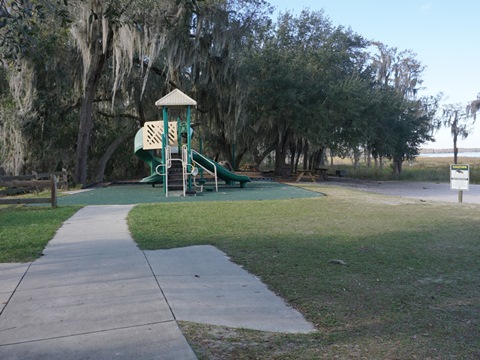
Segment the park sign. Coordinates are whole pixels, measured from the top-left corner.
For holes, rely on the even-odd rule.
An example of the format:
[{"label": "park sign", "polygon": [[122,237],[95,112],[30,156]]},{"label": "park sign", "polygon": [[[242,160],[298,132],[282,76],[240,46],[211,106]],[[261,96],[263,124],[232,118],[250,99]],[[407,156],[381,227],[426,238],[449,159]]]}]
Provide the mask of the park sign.
[{"label": "park sign", "polygon": [[457,190],[461,191],[465,190],[469,191],[469,165],[461,164],[453,164],[450,168],[451,190]]}]

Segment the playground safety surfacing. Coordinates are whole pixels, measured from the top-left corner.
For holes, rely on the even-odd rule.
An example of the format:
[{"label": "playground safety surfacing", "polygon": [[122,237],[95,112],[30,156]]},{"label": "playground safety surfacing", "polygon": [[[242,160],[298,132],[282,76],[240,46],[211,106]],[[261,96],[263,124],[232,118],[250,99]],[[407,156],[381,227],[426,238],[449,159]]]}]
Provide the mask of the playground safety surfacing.
[{"label": "playground safety surfacing", "polygon": [[212,185],[208,184],[202,193],[198,192],[195,196],[187,196],[183,197],[181,192],[171,190],[166,198],[161,184],[154,187],[150,184],[111,185],[104,187],[99,187],[78,192],[65,196],[58,197],[58,205],[120,205],[146,203],[191,202],[218,201],[265,200],[286,199],[309,198],[323,196],[322,194],[291,185],[270,181],[252,181],[244,188],[240,188],[240,186],[219,184],[218,192],[215,192]]}]

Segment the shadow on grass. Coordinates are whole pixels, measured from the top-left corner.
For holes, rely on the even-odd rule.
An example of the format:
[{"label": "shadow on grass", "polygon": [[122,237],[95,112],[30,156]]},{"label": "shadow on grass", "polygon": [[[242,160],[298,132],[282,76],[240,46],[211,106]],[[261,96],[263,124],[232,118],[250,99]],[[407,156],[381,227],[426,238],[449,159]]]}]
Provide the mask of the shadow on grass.
[{"label": "shadow on grass", "polygon": [[[480,281],[476,275],[480,269],[477,257],[480,245],[471,238],[461,239],[458,232],[447,225],[439,227],[431,233],[424,230],[420,239],[418,231],[385,232],[374,237],[350,239],[305,239],[283,248],[281,244],[292,240],[279,237],[276,251],[257,243],[255,254],[242,254],[233,258],[259,276],[274,290],[302,312],[321,331],[319,339],[323,345],[332,345],[331,355],[337,355],[338,346],[343,344],[346,349],[355,350],[352,345],[365,349],[362,353],[378,357],[408,358],[413,354],[425,357],[443,357],[456,356],[469,358],[475,355],[480,346]],[[463,231],[478,230],[477,222],[472,220],[462,223]],[[330,261],[339,258],[345,265]]]},{"label": "shadow on grass", "polygon": [[[461,207],[452,205],[422,204],[413,202],[385,204],[385,197],[369,195],[369,202],[352,190],[336,189],[335,196],[290,200],[145,205],[136,207],[129,218],[133,236],[143,248],[154,249],[206,244],[214,245],[227,253],[233,260],[261,278],[269,287],[302,312],[318,328],[318,333],[307,335],[269,334],[239,330],[231,337],[222,336],[228,331],[206,326],[197,326],[188,339],[200,351],[217,351],[221,358],[268,358],[354,358],[478,358],[480,346],[480,265],[478,261],[480,224],[478,220],[478,206]],[[40,230],[39,213],[30,210],[21,221],[18,214],[2,215],[2,224],[10,224],[0,229],[6,239],[18,239],[18,228],[28,228],[28,238],[36,238],[39,232],[47,234],[43,242],[48,241],[55,229],[76,209],[66,209],[61,219],[56,212],[45,211],[47,229]],[[205,338],[213,349],[205,349]]]},{"label": "shadow on grass", "polygon": [[[278,348],[284,348],[286,358],[331,358],[338,356],[348,358],[428,358],[471,358],[477,356],[480,345],[480,286],[478,254],[480,249],[477,235],[480,231],[476,208],[455,208],[455,212],[449,213],[450,206],[410,204],[392,205],[370,204],[366,208],[348,198],[342,200],[325,198],[318,200],[300,200],[296,203],[289,202],[217,204],[215,209],[170,207],[143,208],[154,215],[143,220],[158,219],[156,233],[146,227],[133,227],[134,237],[147,249],[207,244],[216,246],[227,253],[234,261],[259,277],[274,291],[303,313],[320,331],[316,334],[302,336],[294,335],[282,336]],[[245,334],[246,348],[243,357],[254,356],[261,357],[267,350]],[[200,338],[195,346],[202,347],[203,336],[200,331],[191,336]],[[244,209],[242,213],[230,211],[239,208]],[[185,228],[186,217],[191,225]]]}]

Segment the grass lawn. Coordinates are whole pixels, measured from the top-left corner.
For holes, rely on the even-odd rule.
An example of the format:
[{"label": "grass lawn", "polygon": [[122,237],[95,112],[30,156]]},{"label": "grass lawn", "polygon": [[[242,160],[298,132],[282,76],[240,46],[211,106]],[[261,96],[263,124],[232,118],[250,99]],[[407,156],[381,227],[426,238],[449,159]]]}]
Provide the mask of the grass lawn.
[{"label": "grass lawn", "polygon": [[10,207],[0,207],[0,263],[13,262],[26,262],[34,260],[40,256],[45,246],[53,237],[56,231],[61,225],[66,220],[79,210],[79,206],[60,207],[54,210],[49,206],[35,206]]},{"label": "grass lawn", "polygon": [[433,203],[371,194],[343,188],[312,186],[311,190],[325,192],[326,197],[292,200],[140,205],[134,208],[129,216],[129,224],[133,235],[142,249],[155,249],[204,244],[211,244],[226,252],[233,260],[261,278],[269,287],[284,298],[316,326],[318,332],[307,335],[290,335],[259,332],[188,323],[182,323],[182,329],[199,357],[203,359],[413,359],[471,359],[480,357],[480,226],[478,205]]}]

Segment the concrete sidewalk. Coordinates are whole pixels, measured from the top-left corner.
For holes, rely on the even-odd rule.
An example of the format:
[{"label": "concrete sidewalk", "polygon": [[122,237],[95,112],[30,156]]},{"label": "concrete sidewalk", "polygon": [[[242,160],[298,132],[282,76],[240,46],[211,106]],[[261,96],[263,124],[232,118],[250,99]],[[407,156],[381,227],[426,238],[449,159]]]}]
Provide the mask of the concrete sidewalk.
[{"label": "concrete sidewalk", "polygon": [[146,256],[177,320],[181,320],[208,324],[273,332],[292,333],[308,333],[315,330],[313,326],[305,320],[301,314],[290,307],[280,298],[273,293],[256,277],[249,273],[241,267],[231,262],[225,254],[212,246],[190,246],[190,247],[167,250],[145,251]]},{"label": "concrete sidewalk", "polygon": [[125,219],[132,205],[115,205],[111,206],[88,206],[66,221],[46,248],[43,257],[30,264],[0,264],[0,359],[196,359],[195,355],[177,326],[176,319],[270,331],[307,333],[315,330],[301,315],[268,290],[258,279],[230,261],[223,253],[212,247],[194,247],[161,251],[141,251],[132,240]]}]

